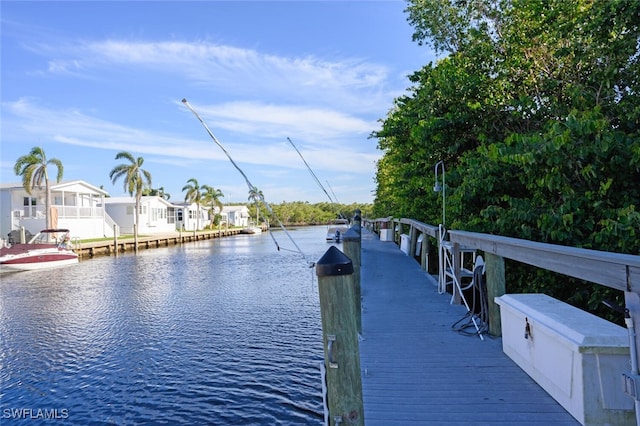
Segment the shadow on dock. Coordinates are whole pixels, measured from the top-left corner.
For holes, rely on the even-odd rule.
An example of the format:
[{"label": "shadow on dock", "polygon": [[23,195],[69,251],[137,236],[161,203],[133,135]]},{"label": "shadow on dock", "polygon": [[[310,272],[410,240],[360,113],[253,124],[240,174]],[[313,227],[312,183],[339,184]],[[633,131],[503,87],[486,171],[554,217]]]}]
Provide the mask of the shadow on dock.
[{"label": "shadow on dock", "polygon": [[485,341],[480,340],[477,335],[464,335],[453,330],[452,325],[467,313],[463,306],[450,304],[451,294],[438,294],[436,280],[421,269],[419,264],[404,254],[393,242],[381,242],[375,234],[363,229],[361,278],[363,311],[362,318],[363,340],[359,344],[362,376],[365,421],[367,425],[578,425],[577,421],[520,368],[503,353],[501,339],[485,335]]}]

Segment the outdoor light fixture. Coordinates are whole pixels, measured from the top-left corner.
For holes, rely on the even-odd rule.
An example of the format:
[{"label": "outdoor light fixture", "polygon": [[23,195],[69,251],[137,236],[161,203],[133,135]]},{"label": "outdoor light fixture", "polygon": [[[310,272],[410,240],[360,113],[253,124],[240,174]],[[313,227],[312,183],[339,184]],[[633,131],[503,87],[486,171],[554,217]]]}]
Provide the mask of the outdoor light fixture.
[{"label": "outdoor light fixture", "polygon": [[[442,225],[445,226],[445,168],[444,163],[442,160],[436,163],[434,171],[435,171],[435,184],[433,188],[434,192],[442,192]],[[441,167],[442,185],[438,180],[438,168]]]}]

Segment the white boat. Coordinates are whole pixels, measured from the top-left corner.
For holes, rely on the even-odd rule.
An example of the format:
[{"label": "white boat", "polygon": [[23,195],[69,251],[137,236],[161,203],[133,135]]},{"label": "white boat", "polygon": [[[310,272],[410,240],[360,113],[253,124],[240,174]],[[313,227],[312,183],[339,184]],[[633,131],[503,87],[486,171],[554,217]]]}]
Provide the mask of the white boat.
[{"label": "white boat", "polygon": [[45,229],[36,234],[28,243],[17,243],[10,246],[0,248],[0,271],[21,271],[54,268],[78,263],[78,255],[74,252],[72,248],[68,229]]},{"label": "white boat", "polygon": [[241,234],[258,234],[262,233],[262,228],[251,223],[249,225],[241,230],[240,231]]},{"label": "white boat", "polygon": [[331,242],[340,242],[344,233],[348,232],[349,226],[349,221],[346,219],[337,219],[330,222],[327,229],[326,241]]}]

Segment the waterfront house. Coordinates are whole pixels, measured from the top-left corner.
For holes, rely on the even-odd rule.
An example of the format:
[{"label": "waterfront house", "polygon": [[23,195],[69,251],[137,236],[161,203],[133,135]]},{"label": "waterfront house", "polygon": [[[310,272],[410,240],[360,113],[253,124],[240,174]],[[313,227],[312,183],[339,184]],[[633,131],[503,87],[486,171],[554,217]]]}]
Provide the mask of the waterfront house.
[{"label": "waterfront house", "polygon": [[209,208],[202,205],[199,206],[195,203],[182,202],[180,203],[172,203],[177,228],[186,231],[201,230],[209,227],[213,220],[212,219]]},{"label": "waterfront house", "polygon": [[[51,218],[53,227],[71,229],[71,237],[87,238],[113,237],[113,222],[103,209],[103,201],[109,194],[105,191],[82,180],[75,180],[50,184],[51,194]],[[24,227],[29,233],[34,234],[46,227],[45,208],[46,188],[34,188],[29,195],[20,182],[0,184],[0,236],[5,239],[10,232]]]},{"label": "waterfront house", "polygon": [[[157,196],[142,196],[140,203],[138,234],[149,234],[168,233],[176,231],[176,217],[173,204],[161,197]],[[135,197],[111,197],[104,199],[105,210],[118,226],[120,234],[134,234],[135,212]]]},{"label": "waterfront house", "polygon": [[231,205],[229,206],[224,206],[221,213],[222,221],[227,223],[229,227],[248,227],[250,214],[247,206],[243,205]]}]

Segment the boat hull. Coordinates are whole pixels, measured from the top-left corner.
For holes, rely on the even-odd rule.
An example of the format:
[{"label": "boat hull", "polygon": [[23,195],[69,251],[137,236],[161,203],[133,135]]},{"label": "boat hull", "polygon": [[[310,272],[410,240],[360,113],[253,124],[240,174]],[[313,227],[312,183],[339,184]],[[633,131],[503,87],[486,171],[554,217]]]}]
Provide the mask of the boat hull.
[{"label": "boat hull", "polygon": [[5,271],[25,271],[47,269],[62,267],[78,263],[78,257],[74,254],[68,255],[50,255],[32,256],[4,261],[0,261],[0,270]]},{"label": "boat hull", "polygon": [[69,245],[68,230],[64,229],[46,229],[37,234],[27,243],[20,243],[5,247],[0,248],[0,271],[24,271],[56,268],[73,264],[78,263],[78,256]]},{"label": "boat hull", "polygon": [[244,228],[241,230],[240,231],[241,234],[258,234],[262,233],[262,229],[259,227],[247,227],[249,228]]}]

